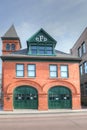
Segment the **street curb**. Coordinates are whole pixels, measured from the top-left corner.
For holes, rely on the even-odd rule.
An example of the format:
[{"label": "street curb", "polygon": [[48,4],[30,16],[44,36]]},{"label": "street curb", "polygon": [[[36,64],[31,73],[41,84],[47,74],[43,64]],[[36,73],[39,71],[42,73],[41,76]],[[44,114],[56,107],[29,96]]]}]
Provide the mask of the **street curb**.
[{"label": "street curb", "polygon": [[87,114],[87,109],[83,110],[82,109],[80,110],[53,110],[43,111],[39,111],[35,110],[37,111],[31,110],[23,110],[9,111],[0,111],[0,115],[48,115],[53,114],[51,115],[55,114],[53,115],[60,114],[58,115],[63,114]]}]

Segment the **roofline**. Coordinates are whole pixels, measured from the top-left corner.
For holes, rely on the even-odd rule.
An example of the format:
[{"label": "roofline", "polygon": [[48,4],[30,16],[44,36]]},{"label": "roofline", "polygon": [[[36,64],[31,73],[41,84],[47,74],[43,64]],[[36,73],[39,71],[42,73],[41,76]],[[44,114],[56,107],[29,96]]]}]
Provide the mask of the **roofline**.
[{"label": "roofline", "polygon": [[15,60],[20,61],[26,61],[24,60],[31,61],[39,61],[37,60],[42,61],[57,61],[55,62],[59,61],[63,61],[74,62],[81,62],[81,58],[75,57],[63,57],[49,56],[50,57],[46,56],[32,56],[20,55],[22,56],[18,55],[13,56],[15,55],[2,55],[1,58],[3,61],[12,60],[17,61]]},{"label": "roofline", "polygon": [[[77,39],[75,43],[72,47],[71,50],[76,46],[78,41],[79,41],[82,36],[83,34],[84,36],[84,34],[87,30],[87,26],[80,35],[78,39]],[[83,41],[84,41],[84,40],[83,39]]]},{"label": "roofline", "polygon": [[33,37],[38,33],[41,31],[45,32],[54,42],[56,45],[57,41],[49,34],[42,28],[40,29],[29,38],[28,37],[27,43],[29,43],[29,40]]}]

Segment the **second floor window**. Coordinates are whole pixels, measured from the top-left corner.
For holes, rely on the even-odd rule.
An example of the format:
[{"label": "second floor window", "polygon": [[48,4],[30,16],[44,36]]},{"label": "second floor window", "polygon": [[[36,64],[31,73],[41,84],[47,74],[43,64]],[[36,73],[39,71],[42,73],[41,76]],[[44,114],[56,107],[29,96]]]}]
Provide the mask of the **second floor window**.
[{"label": "second floor window", "polygon": [[36,75],[36,66],[34,64],[30,64],[29,66],[28,64],[28,77],[35,77]]},{"label": "second floor window", "polygon": [[16,77],[24,77],[24,65],[22,64],[16,64]]},{"label": "second floor window", "polygon": [[51,78],[55,78],[58,77],[57,66],[58,65],[50,65],[50,76]]},{"label": "second floor window", "polygon": [[61,76],[63,78],[68,78],[68,66],[66,65],[62,65],[60,66]]}]

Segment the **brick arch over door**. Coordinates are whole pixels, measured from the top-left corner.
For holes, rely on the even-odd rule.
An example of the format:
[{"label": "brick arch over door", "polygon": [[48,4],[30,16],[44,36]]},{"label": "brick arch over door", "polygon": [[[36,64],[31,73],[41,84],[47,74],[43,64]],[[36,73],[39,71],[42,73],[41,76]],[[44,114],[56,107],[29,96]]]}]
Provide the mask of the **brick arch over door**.
[{"label": "brick arch over door", "polygon": [[19,86],[28,85],[26,86],[31,86],[37,89],[38,93],[42,92],[42,90],[41,86],[37,83],[33,81],[25,80],[21,80],[17,81],[12,83],[13,84],[8,85],[6,92],[6,94],[12,94],[15,88]]},{"label": "brick arch over door", "polygon": [[72,84],[66,81],[51,81],[53,82],[49,82],[43,86],[43,91],[47,93],[50,88],[54,86],[64,86],[70,89],[73,95],[74,94],[80,94],[80,89],[78,90],[75,88],[77,87]]}]

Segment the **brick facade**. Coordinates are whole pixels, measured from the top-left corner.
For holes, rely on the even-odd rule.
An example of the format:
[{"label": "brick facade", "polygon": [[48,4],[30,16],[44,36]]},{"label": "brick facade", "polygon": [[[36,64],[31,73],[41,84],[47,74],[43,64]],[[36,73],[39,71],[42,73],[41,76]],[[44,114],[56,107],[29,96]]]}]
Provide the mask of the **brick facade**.
[{"label": "brick facade", "polygon": [[[53,62],[52,64],[57,64],[59,69],[61,64],[65,64],[68,65],[69,69],[69,78],[67,79],[62,79],[60,76],[60,68],[58,71],[58,77],[57,79],[53,79],[49,78],[49,66],[50,62],[44,62],[42,65],[42,62],[9,62],[5,61],[7,62],[3,62],[3,83],[4,101],[4,110],[13,110],[13,92],[15,88],[19,86],[26,85],[34,87],[38,90],[38,98],[39,102],[38,107],[39,110],[48,110],[48,92],[49,88],[53,87],[54,86],[65,86],[69,88],[71,90],[72,94],[72,109],[79,109],[81,108],[80,103],[80,93],[79,72],[78,63],[67,63],[63,62],[57,63]],[[16,63],[23,63],[25,68],[25,71],[24,78],[16,78],[16,73],[15,69]],[[27,64],[36,64],[37,70],[36,78],[28,78],[27,75]]]},{"label": "brick facade", "polygon": [[[81,108],[80,99],[80,90],[79,71],[79,61],[72,57],[70,58],[66,58],[70,56],[68,55],[65,56],[67,57],[59,57],[57,58],[56,56],[48,57],[48,60],[43,60],[43,58],[45,59],[46,57],[42,57],[42,59],[38,61],[37,58],[41,58],[37,56],[35,60],[29,61],[29,60],[31,57],[22,55],[21,56],[19,54],[19,59],[18,61],[18,57],[14,59],[17,55],[13,54],[11,55],[12,59],[9,59],[9,56],[7,55],[8,51],[6,53],[5,47],[7,42],[12,43],[10,42],[14,42],[16,45],[16,50],[20,49],[18,40],[14,41],[7,40],[9,41],[2,40],[3,48],[2,50],[3,54],[1,57],[2,59],[2,78],[3,96],[4,101],[3,108],[3,109],[7,111],[14,110],[13,99],[14,92],[15,88],[19,87],[20,86],[31,86],[37,90],[38,92],[38,110],[47,110],[49,109],[48,104],[48,93],[49,89],[55,86],[59,87],[63,86],[67,88],[71,91],[71,95],[72,99],[71,98],[72,104],[72,109],[79,109]],[[50,64],[57,65],[58,69],[58,77],[54,78],[50,78],[49,73],[49,66]],[[29,78],[28,76],[27,65],[29,64],[35,64],[36,66],[36,76],[32,78]],[[22,77],[16,77],[16,64],[24,64],[24,76]],[[68,67],[68,75],[70,75],[66,78],[61,78],[60,66],[62,65],[67,65]],[[60,56],[60,54],[57,55]],[[64,53],[63,56],[65,55]],[[23,56],[23,60],[22,57],[22,56]],[[33,55],[32,57],[33,58]]]},{"label": "brick facade", "polygon": [[20,41],[18,40],[13,40],[15,39],[11,40],[3,40],[2,53],[3,54],[7,54],[12,53],[12,50],[6,51],[6,44],[9,43],[9,45],[12,45],[14,42],[16,51],[19,50],[20,50]]}]

